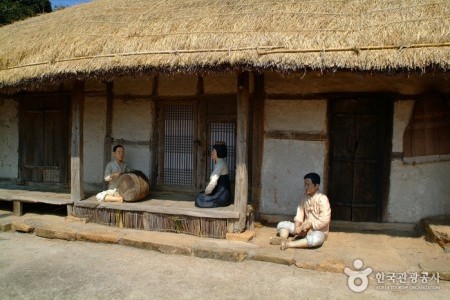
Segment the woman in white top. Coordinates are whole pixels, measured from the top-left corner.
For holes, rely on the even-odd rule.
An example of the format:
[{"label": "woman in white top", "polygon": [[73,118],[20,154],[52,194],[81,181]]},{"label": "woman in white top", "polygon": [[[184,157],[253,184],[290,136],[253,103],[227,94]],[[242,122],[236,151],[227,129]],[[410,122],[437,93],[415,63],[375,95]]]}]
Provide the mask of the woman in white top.
[{"label": "woman in white top", "polygon": [[216,142],[211,152],[211,156],[215,164],[214,169],[210,177],[210,180],[204,192],[199,193],[195,201],[195,207],[209,208],[227,206],[232,203],[231,198],[230,185],[227,165],[224,159],[227,155],[227,148],[225,144]]}]

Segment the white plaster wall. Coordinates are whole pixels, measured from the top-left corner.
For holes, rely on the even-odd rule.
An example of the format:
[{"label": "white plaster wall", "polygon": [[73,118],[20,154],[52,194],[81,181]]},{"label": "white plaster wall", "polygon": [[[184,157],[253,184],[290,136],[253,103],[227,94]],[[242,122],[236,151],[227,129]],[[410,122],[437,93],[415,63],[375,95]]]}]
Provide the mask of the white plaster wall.
[{"label": "white plaster wall", "polygon": [[154,128],[152,126],[153,122],[152,117],[154,114],[155,106],[152,101],[145,99],[137,99],[131,100],[115,99],[113,106],[113,120],[112,133],[115,140],[121,139],[133,142],[138,142],[131,145],[124,145],[126,149],[126,161],[131,169],[139,170],[143,172],[149,177],[151,169],[151,157],[153,153],[150,148],[151,140]]},{"label": "white plaster wall", "polygon": [[5,99],[0,101],[0,174],[0,178],[9,179],[13,179],[18,178],[18,155],[19,147],[18,143],[19,139],[18,118],[18,102],[11,100]]},{"label": "white plaster wall", "polygon": [[413,164],[404,164],[402,161],[396,160],[391,163],[390,188],[390,192],[388,202],[388,207],[387,222],[417,222],[421,219],[426,217],[446,214],[450,216],[450,161],[439,162],[411,165]]},{"label": "white plaster wall", "polygon": [[[261,207],[260,212],[264,214],[283,215],[295,215],[299,200],[304,193],[303,176],[310,172],[317,172],[324,180],[324,167],[326,155],[326,141],[310,141],[271,139],[265,138],[264,144],[261,185]],[[307,133],[322,133],[326,131],[326,119],[327,105],[325,100],[265,100],[264,117],[265,131],[291,131]],[[321,186],[326,188],[326,182],[322,182]]]},{"label": "white plaster wall", "polygon": [[106,126],[106,97],[86,97],[84,107],[84,117],[83,128],[84,132],[83,141],[83,166],[84,186],[85,190],[90,191],[102,189],[103,183],[103,176],[104,168],[103,164],[104,158],[104,141]]},{"label": "white plaster wall", "polygon": [[[261,207],[260,212],[266,214],[295,215],[300,198],[304,195],[304,184],[303,179],[304,175],[310,172],[317,172],[323,180],[324,163],[326,151],[325,142],[266,139],[264,142],[264,149],[262,169]],[[325,186],[326,183],[322,182],[320,186]]]},{"label": "white plaster wall", "polygon": [[[396,159],[391,162],[390,187],[387,209],[387,222],[418,222],[421,218],[446,214],[450,214],[450,161],[439,161],[416,164],[406,163],[400,159]],[[394,108],[393,127],[393,152],[403,152],[403,138],[404,132],[412,116],[414,107],[414,101],[410,100],[396,101]]]},{"label": "white plaster wall", "polygon": [[326,100],[265,100],[265,118],[264,122],[265,126],[265,130],[283,130],[307,132],[324,132],[326,124],[327,104]]},{"label": "white plaster wall", "polygon": [[403,152],[403,136],[406,128],[412,116],[414,107],[414,100],[404,100],[395,102],[394,106],[393,127],[392,150],[392,152]]}]

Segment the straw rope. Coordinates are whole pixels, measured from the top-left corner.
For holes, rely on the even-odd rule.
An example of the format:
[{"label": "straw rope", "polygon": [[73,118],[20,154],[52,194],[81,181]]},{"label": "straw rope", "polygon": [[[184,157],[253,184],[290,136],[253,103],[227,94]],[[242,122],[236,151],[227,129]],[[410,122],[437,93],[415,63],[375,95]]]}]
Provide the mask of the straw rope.
[{"label": "straw rope", "polygon": [[279,53],[301,53],[324,52],[333,52],[352,51],[358,53],[361,51],[380,50],[392,50],[390,49],[401,50],[411,48],[420,48],[443,47],[450,47],[450,42],[446,42],[444,43],[422,44],[418,44],[398,46],[393,45],[385,46],[368,46],[349,48],[350,47],[344,48],[338,48],[306,49],[287,49],[285,50],[281,49],[279,50],[261,51],[258,52],[259,55],[265,55]]},{"label": "straw rope", "polygon": [[[446,47],[450,46],[450,42],[445,42],[443,43],[417,44],[397,46],[398,45],[376,46],[348,47],[344,48],[327,48],[305,49],[280,49],[282,46],[274,47],[249,47],[233,49],[207,49],[185,50],[175,50],[153,51],[132,52],[126,53],[107,54],[92,56],[76,57],[61,59],[59,59],[52,61],[39,62],[0,69],[0,71],[4,70],[8,70],[42,65],[81,60],[105,58],[147,55],[152,55],[171,54],[175,55],[182,54],[203,53],[212,52],[229,52],[248,51],[252,50],[257,51],[257,55],[263,55],[283,53],[300,53],[343,52],[348,51],[358,53],[361,51],[380,50],[393,50],[391,49],[400,50],[418,48]],[[260,51],[260,49],[273,49],[275,50],[264,51]]]}]

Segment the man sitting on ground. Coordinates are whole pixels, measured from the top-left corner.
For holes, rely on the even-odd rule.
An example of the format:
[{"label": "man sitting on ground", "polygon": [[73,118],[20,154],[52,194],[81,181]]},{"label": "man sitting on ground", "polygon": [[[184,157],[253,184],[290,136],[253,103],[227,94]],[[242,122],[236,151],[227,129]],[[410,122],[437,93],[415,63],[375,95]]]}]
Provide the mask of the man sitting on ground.
[{"label": "man sitting on ground", "polygon": [[[329,201],[325,194],[319,192],[320,182],[320,176],[315,173],[309,173],[304,176],[305,194],[301,200],[297,209],[297,213],[293,222],[285,221],[278,223],[277,228],[279,237],[273,237],[270,241],[271,244],[281,244],[281,251],[290,248],[307,248],[318,247],[322,245],[328,235],[331,217],[331,211]],[[294,240],[288,240],[288,236],[294,236]]]}]

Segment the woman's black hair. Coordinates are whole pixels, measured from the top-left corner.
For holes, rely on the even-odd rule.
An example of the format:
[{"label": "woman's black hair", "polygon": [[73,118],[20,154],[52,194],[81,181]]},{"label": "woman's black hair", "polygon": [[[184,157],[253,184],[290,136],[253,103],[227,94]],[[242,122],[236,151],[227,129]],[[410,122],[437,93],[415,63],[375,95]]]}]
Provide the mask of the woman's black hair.
[{"label": "woman's black hair", "polygon": [[309,179],[307,178],[311,179],[311,180],[314,185],[319,184],[320,186],[320,176],[316,173],[309,173],[304,176],[304,179]]},{"label": "woman's black hair", "polygon": [[227,146],[222,142],[216,142],[213,147],[213,149],[215,149],[217,153],[217,157],[219,158],[223,158],[227,157]]},{"label": "woman's black hair", "polygon": [[119,145],[115,145],[113,148],[113,152],[117,152],[115,151],[119,148],[123,148],[124,150],[124,147],[122,145],[118,144]]}]

